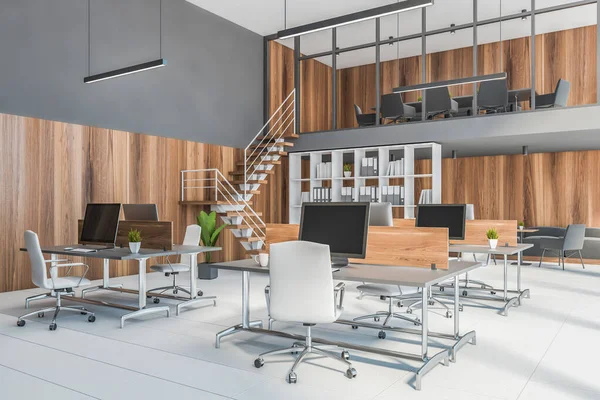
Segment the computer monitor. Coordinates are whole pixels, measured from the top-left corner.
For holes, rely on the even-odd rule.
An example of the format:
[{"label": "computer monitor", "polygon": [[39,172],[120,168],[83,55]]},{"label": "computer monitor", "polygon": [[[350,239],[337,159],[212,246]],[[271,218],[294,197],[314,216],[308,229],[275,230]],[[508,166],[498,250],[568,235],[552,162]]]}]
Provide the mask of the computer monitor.
[{"label": "computer monitor", "polygon": [[85,216],[81,233],[80,242],[85,243],[111,244],[114,246],[116,239],[120,215],[121,203],[115,204],[88,204],[86,208]]},{"label": "computer monitor", "polygon": [[452,204],[436,205],[430,204],[428,205],[420,205],[417,207],[416,226],[419,227],[445,227],[449,229],[449,239],[454,240],[464,240],[465,234],[466,204]]},{"label": "computer monitor", "polygon": [[393,226],[393,218],[392,203],[372,203],[370,206],[369,226]]},{"label": "computer monitor", "polygon": [[156,204],[123,204],[123,208],[125,220],[134,221],[159,221],[158,213]]},{"label": "computer monitor", "polygon": [[348,264],[347,258],[366,258],[366,253],[369,219],[370,203],[363,203],[352,202],[348,203],[303,203],[299,235],[299,240],[329,245],[333,266],[344,266]]}]

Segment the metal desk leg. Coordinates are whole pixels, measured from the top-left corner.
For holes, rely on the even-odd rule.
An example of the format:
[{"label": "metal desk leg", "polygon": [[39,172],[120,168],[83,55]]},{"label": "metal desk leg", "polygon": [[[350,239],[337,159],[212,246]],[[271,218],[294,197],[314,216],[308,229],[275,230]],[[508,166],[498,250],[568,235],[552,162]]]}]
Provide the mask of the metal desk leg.
[{"label": "metal desk leg", "polygon": [[138,259],[138,267],[139,271],[138,276],[138,310],[131,313],[126,314],[121,317],[120,327],[123,328],[126,320],[144,315],[152,314],[162,312],[166,312],[168,318],[170,315],[170,308],[167,306],[156,307],[150,308],[146,308],[146,265],[147,257],[142,259]]},{"label": "metal desk leg", "polygon": [[250,283],[250,271],[242,271],[242,323],[228,328],[216,334],[215,348],[220,348],[220,342],[222,338],[247,329],[257,327],[262,328],[264,323],[260,320],[250,321],[249,301]]},{"label": "metal desk leg", "polygon": [[[469,342],[474,345],[476,344],[476,332],[472,331],[468,332],[462,336],[460,334],[459,319],[460,309],[460,305],[459,301],[460,299],[459,290],[454,290],[454,337],[457,341],[450,349],[450,361],[456,362],[457,354],[460,349],[465,346]],[[459,277],[458,275],[454,277],[454,284],[457,288],[459,284]]]},{"label": "metal desk leg", "polygon": [[428,299],[429,287],[424,287],[422,291],[422,303],[421,338],[421,357],[424,363],[424,365],[416,372],[415,389],[417,390],[421,390],[423,376],[436,366],[438,363],[443,362],[447,367],[449,364],[449,351],[442,351],[430,358],[428,356],[428,305],[429,297]]},{"label": "metal desk leg", "polygon": [[[519,293],[519,306],[521,303],[521,297],[530,298],[530,290],[528,289],[522,290],[521,287],[521,266],[524,265],[528,265],[521,262],[520,262],[517,268],[517,289]],[[518,252],[519,261],[523,260],[522,259],[522,252]]]},{"label": "metal desk leg", "polygon": [[501,311],[501,315],[507,316],[508,309],[519,304],[519,296],[508,299],[508,276],[507,278],[508,273],[508,261],[507,263],[508,256],[504,254],[504,294],[503,298],[505,302],[505,305]]},{"label": "metal desk leg", "polygon": [[117,288],[122,288],[124,284],[116,284],[110,285],[110,270],[109,268],[110,260],[104,258],[103,263],[103,284],[98,286],[90,287],[83,289],[81,293],[81,298],[85,298],[86,294],[92,292],[102,289]]},{"label": "metal desk leg", "polygon": [[176,305],[176,315],[178,316],[183,308],[189,307],[197,303],[205,301],[212,301],[214,306],[216,306],[216,296],[212,296],[202,297],[198,296],[197,289],[198,270],[197,266],[197,262],[198,252],[193,254],[189,254],[190,270],[190,300],[180,303]]}]

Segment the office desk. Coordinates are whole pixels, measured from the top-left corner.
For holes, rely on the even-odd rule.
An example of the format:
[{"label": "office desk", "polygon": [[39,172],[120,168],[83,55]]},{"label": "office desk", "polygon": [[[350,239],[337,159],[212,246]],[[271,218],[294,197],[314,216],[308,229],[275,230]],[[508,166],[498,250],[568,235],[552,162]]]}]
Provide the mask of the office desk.
[{"label": "office desk", "polygon": [[[448,364],[448,360],[455,361],[458,350],[468,343],[475,344],[476,336],[474,331],[461,335],[459,329],[459,294],[455,293],[454,316],[454,330],[452,334],[429,332],[428,325],[428,290],[431,286],[452,278],[458,286],[458,276],[481,266],[481,263],[473,262],[451,261],[448,270],[433,270],[424,268],[379,266],[360,264],[352,264],[333,274],[334,280],[381,283],[422,288],[423,310],[421,329],[392,328],[392,327],[339,319],[336,323],[361,327],[420,335],[421,339],[421,354],[406,353],[377,348],[313,338],[314,342],[336,345],[342,348],[419,361],[424,363],[416,373],[416,389],[421,390],[421,378],[440,363]],[[216,335],[215,347],[219,348],[222,337],[243,331],[272,335],[299,340],[305,340],[303,336],[272,330],[262,329],[263,322],[259,320],[251,321],[250,316],[249,294],[250,286],[250,273],[269,274],[269,267],[260,267],[252,259],[212,264],[212,267],[227,270],[238,271],[242,273],[242,319],[241,323],[224,330]],[[429,336],[455,341],[449,350],[443,350],[430,357],[428,352]]]},{"label": "office desk", "polygon": [[[138,307],[89,299],[82,293],[82,298],[71,296],[62,298],[71,301],[110,307],[133,311],[121,317],[120,325],[122,329],[126,320],[144,315],[164,312],[170,317],[170,308],[165,306],[146,308],[146,260],[152,257],[189,254],[191,271],[190,276],[190,299],[177,305],[177,314],[181,309],[203,300],[202,298],[197,296],[197,255],[201,253],[222,250],[217,247],[189,246],[174,245],[172,250],[166,251],[151,249],[140,249],[139,253],[132,254],[128,248],[118,248],[101,250],[90,253],[83,253],[65,250],[66,247],[81,247],[80,245],[42,246],[41,253],[50,254],[52,260],[58,260],[58,255],[65,256],[103,259],[103,284],[93,289],[108,290],[138,295]],[[138,265],[138,290],[125,289],[119,286],[110,285],[109,266],[109,260],[136,260]],[[151,296],[181,300],[181,298],[167,295],[153,294]],[[24,247],[20,251],[27,251]]]},{"label": "office desk", "polygon": [[[533,247],[533,244],[519,244],[516,246],[499,246],[494,250],[485,245],[450,244],[449,251],[455,253],[471,253],[480,254],[499,255],[503,256],[504,280],[504,285],[503,289],[474,288],[467,285],[462,287],[455,285],[454,288],[463,289],[462,295],[466,298],[484,300],[501,301],[505,303],[503,308],[500,310],[502,315],[507,316],[508,309],[517,305],[521,305],[521,301],[522,297],[530,298],[530,293],[529,289],[521,289],[521,268],[522,252],[527,249]],[[511,255],[517,255],[517,290],[508,290],[508,261],[507,257]],[[469,295],[467,290],[485,291],[489,291],[492,296],[487,296]],[[503,292],[503,297],[494,296],[496,292]],[[519,296],[509,298],[508,293],[515,293]],[[455,293],[461,291],[455,289]],[[440,286],[446,288],[447,286]]]}]

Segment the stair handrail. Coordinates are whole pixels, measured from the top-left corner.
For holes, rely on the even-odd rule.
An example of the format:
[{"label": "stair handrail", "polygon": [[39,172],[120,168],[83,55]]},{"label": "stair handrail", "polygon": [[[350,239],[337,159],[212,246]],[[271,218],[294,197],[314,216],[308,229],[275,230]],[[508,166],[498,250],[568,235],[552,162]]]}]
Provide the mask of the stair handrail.
[{"label": "stair handrail", "polygon": [[[283,101],[278,108],[274,111],[269,119],[249,143],[244,150],[244,196],[246,196],[248,184],[248,170],[254,166],[257,172],[259,166],[263,163],[259,159],[264,151],[268,149],[267,154],[274,147],[276,147],[277,140],[282,137],[292,123],[294,128],[293,133],[296,134],[296,124],[294,123],[296,119],[296,106],[295,97],[296,89],[292,89],[290,93]],[[291,106],[293,117],[291,123],[287,125],[284,129],[279,132],[279,136],[275,138],[273,146],[262,148],[256,156],[254,161],[248,167],[248,159],[253,156],[256,150],[260,149],[260,146],[269,135],[268,132],[274,129],[274,128],[282,119],[290,109]],[[253,150],[249,156],[248,154],[248,150],[261,134],[263,132],[263,137]],[[278,113],[280,114],[273,126],[266,133],[264,130]],[[282,110],[290,98],[292,99],[291,103],[287,105],[283,111]],[[285,120],[289,119],[289,113]],[[255,163],[258,159],[258,164]],[[279,129],[281,129],[282,123]]]}]

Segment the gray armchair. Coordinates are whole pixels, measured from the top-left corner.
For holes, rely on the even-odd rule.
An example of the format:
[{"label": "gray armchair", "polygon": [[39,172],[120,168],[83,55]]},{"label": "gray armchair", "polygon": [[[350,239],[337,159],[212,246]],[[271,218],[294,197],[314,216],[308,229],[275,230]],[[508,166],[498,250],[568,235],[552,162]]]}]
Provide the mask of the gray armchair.
[{"label": "gray armchair", "polygon": [[395,123],[401,119],[405,119],[409,120],[415,118],[416,114],[415,107],[408,105],[404,104],[402,100],[401,95],[396,93],[386,94],[381,97],[381,115],[384,120],[387,119],[391,120]]},{"label": "gray armchair", "polygon": [[484,110],[489,113],[507,112],[509,108],[508,93],[507,81],[503,79],[501,80],[494,80],[481,82],[479,89],[477,100],[478,102],[478,110]]},{"label": "gray armchair", "polygon": [[570,91],[570,84],[567,80],[559,79],[554,93],[545,94],[536,96],[536,103],[535,108],[538,109],[560,107],[566,107]]},{"label": "gray armchair", "polygon": [[430,119],[440,114],[444,114],[445,117],[449,117],[457,114],[459,109],[458,104],[455,100],[451,99],[450,94],[447,87],[440,87],[426,90],[425,106],[427,114],[427,118]]},{"label": "gray armchair", "polygon": [[357,122],[360,128],[361,127],[368,126],[372,126],[376,125],[376,123],[377,117],[375,113],[365,114],[363,114],[361,109],[358,105],[354,104],[354,108]]},{"label": "gray armchair", "polygon": [[[541,238],[540,246],[542,253],[539,265],[540,268],[546,251],[557,251],[559,255],[559,266],[562,259],[562,267],[564,271],[565,265],[564,259],[572,256],[578,254],[583,267],[585,270],[585,265],[580,251],[583,249],[586,229],[584,224],[572,224],[567,227],[564,237],[558,237],[554,238],[548,237]],[[567,254],[567,252],[571,252],[571,254]]]}]

